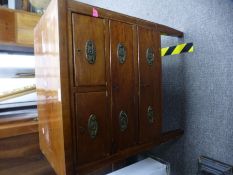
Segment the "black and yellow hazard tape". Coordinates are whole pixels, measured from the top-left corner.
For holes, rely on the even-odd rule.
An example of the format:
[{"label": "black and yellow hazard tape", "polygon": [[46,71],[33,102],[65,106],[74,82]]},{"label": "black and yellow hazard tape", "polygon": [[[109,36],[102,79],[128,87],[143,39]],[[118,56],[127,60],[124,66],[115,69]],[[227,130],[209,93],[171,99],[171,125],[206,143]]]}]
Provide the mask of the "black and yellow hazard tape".
[{"label": "black and yellow hazard tape", "polygon": [[189,52],[194,52],[194,48],[193,43],[183,43],[185,44],[180,44],[176,46],[169,47],[163,48],[161,50],[161,56],[177,55],[178,54]]}]

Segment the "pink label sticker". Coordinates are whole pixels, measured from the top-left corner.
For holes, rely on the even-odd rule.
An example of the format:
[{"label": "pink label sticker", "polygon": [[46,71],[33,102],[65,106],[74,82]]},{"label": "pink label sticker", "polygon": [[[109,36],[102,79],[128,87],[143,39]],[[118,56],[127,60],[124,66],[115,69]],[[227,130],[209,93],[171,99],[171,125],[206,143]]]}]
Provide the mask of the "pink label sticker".
[{"label": "pink label sticker", "polygon": [[98,12],[94,7],[93,10],[93,17],[98,17],[99,15],[98,16]]}]

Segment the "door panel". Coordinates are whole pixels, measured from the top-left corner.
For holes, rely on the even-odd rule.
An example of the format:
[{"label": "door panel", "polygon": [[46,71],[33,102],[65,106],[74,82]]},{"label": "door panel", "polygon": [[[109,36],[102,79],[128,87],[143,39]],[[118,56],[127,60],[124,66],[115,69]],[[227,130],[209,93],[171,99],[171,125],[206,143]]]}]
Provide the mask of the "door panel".
[{"label": "door panel", "polygon": [[78,165],[101,159],[108,155],[110,151],[109,146],[110,145],[108,125],[107,111],[106,107],[107,107],[106,92],[91,92],[89,93],[78,93],[76,96],[76,101],[77,107],[76,105],[77,123],[77,149]]},{"label": "door panel", "polygon": [[112,86],[112,119],[113,125],[114,145],[113,152],[123,149],[127,148],[135,144],[136,140],[136,129],[137,111],[134,104],[135,93],[134,74],[134,64],[136,60],[134,57],[134,44],[133,46],[134,38],[134,26],[121,22],[111,21],[110,25],[111,51],[111,64]]},{"label": "door panel", "polygon": [[73,14],[73,20],[74,54],[74,58],[75,82],[76,86],[95,86],[106,85],[105,64],[105,20],[103,19],[86,16],[83,15]]},{"label": "door panel", "polygon": [[152,142],[155,138],[159,136],[161,127],[161,68],[161,58],[159,54],[159,33],[156,33],[154,30],[141,27],[138,28],[139,38],[139,70],[140,78],[139,82],[140,86],[139,109],[139,142],[141,143],[148,142]]}]

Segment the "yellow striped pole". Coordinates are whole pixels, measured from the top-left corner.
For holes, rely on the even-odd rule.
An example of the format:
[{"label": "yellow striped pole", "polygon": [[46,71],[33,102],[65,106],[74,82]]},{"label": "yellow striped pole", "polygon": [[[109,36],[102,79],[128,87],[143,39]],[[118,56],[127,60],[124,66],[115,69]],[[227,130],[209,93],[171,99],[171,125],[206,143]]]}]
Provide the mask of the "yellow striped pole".
[{"label": "yellow striped pole", "polygon": [[188,53],[194,52],[194,48],[193,43],[183,43],[185,44],[181,44],[174,46],[163,48],[161,50],[161,54],[162,58],[164,56],[175,55],[183,53],[185,53],[190,52]]}]

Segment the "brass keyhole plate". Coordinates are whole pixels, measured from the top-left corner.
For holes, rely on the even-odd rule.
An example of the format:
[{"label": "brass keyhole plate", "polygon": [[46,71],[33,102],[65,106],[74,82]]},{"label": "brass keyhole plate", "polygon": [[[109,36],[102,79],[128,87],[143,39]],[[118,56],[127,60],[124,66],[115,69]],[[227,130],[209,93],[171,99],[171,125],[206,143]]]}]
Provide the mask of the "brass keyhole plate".
[{"label": "brass keyhole plate", "polygon": [[86,43],[85,49],[86,53],[86,58],[89,64],[94,64],[96,60],[96,47],[94,41],[90,40],[89,39]]},{"label": "brass keyhole plate", "polygon": [[147,62],[149,65],[152,65],[154,61],[154,56],[155,58],[154,52],[152,48],[148,48],[146,52],[146,56]]},{"label": "brass keyhole plate", "polygon": [[147,110],[147,118],[150,124],[151,122],[151,124],[154,123],[154,114],[155,116],[154,111],[152,107],[153,106],[149,106]]},{"label": "brass keyhole plate", "polygon": [[123,109],[121,112],[120,110],[119,117],[119,123],[121,132],[125,131],[127,129],[128,125],[128,117],[126,113],[125,111],[124,113]]},{"label": "brass keyhole plate", "polygon": [[125,48],[124,44],[120,43],[117,45],[117,54],[120,64],[124,64],[126,60],[126,46]]},{"label": "brass keyhole plate", "polygon": [[92,113],[89,117],[88,122],[88,128],[89,134],[92,139],[96,138],[98,131],[99,128],[97,119],[95,115],[93,114]]}]

